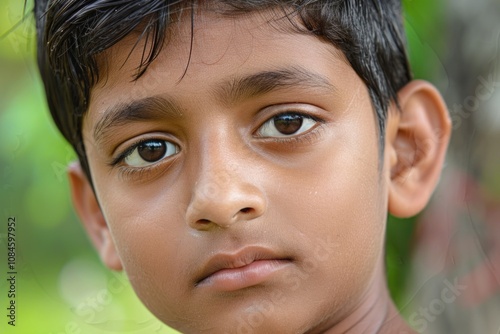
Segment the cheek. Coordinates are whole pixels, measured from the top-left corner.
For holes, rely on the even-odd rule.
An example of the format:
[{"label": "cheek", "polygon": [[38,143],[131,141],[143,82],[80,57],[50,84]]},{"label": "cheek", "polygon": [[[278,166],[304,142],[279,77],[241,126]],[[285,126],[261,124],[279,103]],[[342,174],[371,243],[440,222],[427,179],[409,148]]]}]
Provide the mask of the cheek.
[{"label": "cheek", "polygon": [[[192,242],[192,237],[186,233],[178,204],[160,189],[150,188],[143,193],[137,189],[132,197],[129,191],[113,191],[114,195],[103,198],[103,211],[111,231],[118,252],[131,283],[138,296],[149,309],[156,310],[160,304],[163,311],[163,315],[167,314],[176,317],[181,316],[182,311],[179,306],[178,300],[186,300],[186,288],[189,283],[182,279],[184,273],[190,270],[186,264],[191,263],[190,259],[197,259],[192,247],[184,247]],[[117,194],[128,194],[126,197]]]},{"label": "cheek", "polygon": [[286,224],[286,229],[296,231],[305,245],[304,252],[321,265],[316,276],[317,284],[338,297],[337,302],[352,300],[353,291],[363,292],[372,277],[382,255],[385,227],[387,190],[382,182],[379,160],[377,137],[373,119],[367,112],[366,122],[361,122],[354,114],[352,122],[347,118],[341,128],[334,129],[335,136],[327,141],[325,148],[310,156],[307,162],[293,173],[289,171],[269,179],[281,179],[283,186],[273,193],[273,200],[277,203],[275,213]]},{"label": "cheek", "polygon": [[336,168],[340,172],[330,180],[336,186],[331,193],[332,202],[330,204],[334,211],[339,232],[339,241],[343,246],[347,266],[363,270],[372,271],[383,248],[386,212],[386,205],[387,191],[383,185],[381,171],[379,165],[379,156],[377,140],[377,135],[373,128],[350,129],[355,136],[349,140],[339,153]]},{"label": "cheek", "polygon": [[276,206],[276,214],[286,225],[287,229],[297,231],[297,234],[309,239],[309,243],[314,245],[320,242],[335,243],[334,255],[331,261],[344,267],[361,266],[365,263],[373,263],[371,257],[378,257],[383,241],[385,213],[384,206],[385,191],[378,182],[379,174],[377,167],[367,163],[364,167],[361,160],[354,164],[344,161],[340,163],[325,163],[320,167],[310,168],[311,173],[303,174],[293,179],[300,179],[300,183],[291,179],[281,183],[286,184],[295,184],[289,189],[282,188],[273,195]]}]

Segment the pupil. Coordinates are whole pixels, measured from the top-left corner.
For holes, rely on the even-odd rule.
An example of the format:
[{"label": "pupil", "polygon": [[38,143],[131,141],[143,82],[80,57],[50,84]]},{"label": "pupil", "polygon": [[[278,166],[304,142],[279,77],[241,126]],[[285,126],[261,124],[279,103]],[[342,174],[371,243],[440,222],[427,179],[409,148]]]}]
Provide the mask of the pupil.
[{"label": "pupil", "polygon": [[274,120],[274,124],[277,130],[281,133],[286,135],[290,135],[295,133],[296,132],[301,128],[303,121],[303,117],[299,115],[287,114],[288,115],[283,115],[277,116]]},{"label": "pupil", "polygon": [[148,162],[154,162],[160,160],[165,155],[166,151],[166,146],[165,142],[159,141],[148,142],[141,144],[138,148],[138,153],[141,158]]}]

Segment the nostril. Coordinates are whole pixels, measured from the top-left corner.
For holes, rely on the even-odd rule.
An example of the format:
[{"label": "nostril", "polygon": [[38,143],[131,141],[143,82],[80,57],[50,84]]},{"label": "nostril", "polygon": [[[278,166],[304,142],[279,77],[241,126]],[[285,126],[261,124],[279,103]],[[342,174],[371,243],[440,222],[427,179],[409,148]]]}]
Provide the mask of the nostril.
[{"label": "nostril", "polygon": [[253,209],[251,208],[248,207],[241,209],[240,212],[245,213],[247,213],[251,211]]},{"label": "nostril", "polygon": [[206,219],[202,219],[198,220],[198,223],[201,224],[205,225],[210,223],[210,220]]}]

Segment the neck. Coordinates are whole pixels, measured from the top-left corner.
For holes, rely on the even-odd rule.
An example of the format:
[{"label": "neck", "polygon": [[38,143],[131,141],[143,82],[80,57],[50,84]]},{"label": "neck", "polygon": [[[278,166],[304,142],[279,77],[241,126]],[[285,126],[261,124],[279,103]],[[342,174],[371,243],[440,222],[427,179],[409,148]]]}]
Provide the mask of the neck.
[{"label": "neck", "polygon": [[311,333],[336,334],[357,334],[361,333],[374,334],[398,334],[402,333],[409,334],[417,333],[412,329],[409,326],[401,316],[398,311],[389,295],[384,272],[383,270],[384,266],[380,264],[370,285],[363,295],[358,304],[350,314],[342,320],[329,328],[324,328],[320,331]]}]

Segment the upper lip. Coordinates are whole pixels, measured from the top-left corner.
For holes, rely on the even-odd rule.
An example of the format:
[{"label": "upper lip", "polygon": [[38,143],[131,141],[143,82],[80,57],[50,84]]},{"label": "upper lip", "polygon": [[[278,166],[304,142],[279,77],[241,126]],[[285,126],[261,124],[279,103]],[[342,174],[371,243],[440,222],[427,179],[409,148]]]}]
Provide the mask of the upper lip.
[{"label": "upper lip", "polygon": [[240,268],[260,260],[285,260],[292,261],[292,259],[268,248],[259,246],[249,246],[234,252],[222,252],[217,254],[209,259],[202,268],[201,272],[196,281],[196,286],[204,280],[220,270],[227,269]]}]

